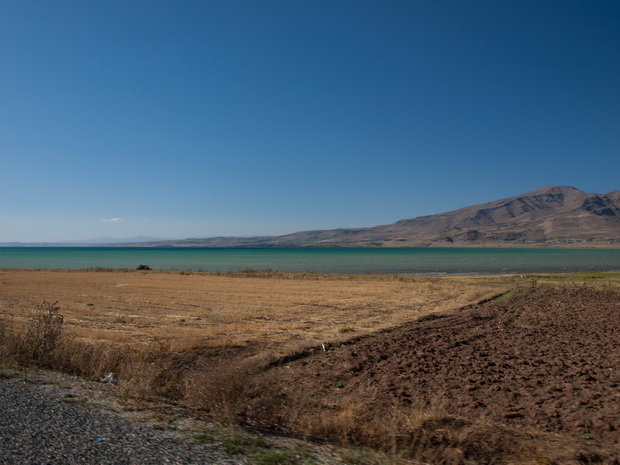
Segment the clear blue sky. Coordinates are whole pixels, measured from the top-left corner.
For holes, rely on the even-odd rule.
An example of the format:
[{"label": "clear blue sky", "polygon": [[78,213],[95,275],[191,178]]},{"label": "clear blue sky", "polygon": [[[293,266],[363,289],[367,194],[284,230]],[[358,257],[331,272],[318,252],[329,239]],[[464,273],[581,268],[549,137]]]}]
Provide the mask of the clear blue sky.
[{"label": "clear blue sky", "polygon": [[603,193],[620,187],[620,3],[616,0],[471,0],[194,0],[74,0],[0,0],[0,241],[49,241],[142,235],[166,238],[283,234],[302,230],[385,224],[417,216],[438,213],[523,193],[550,184],[571,185],[587,192]]}]

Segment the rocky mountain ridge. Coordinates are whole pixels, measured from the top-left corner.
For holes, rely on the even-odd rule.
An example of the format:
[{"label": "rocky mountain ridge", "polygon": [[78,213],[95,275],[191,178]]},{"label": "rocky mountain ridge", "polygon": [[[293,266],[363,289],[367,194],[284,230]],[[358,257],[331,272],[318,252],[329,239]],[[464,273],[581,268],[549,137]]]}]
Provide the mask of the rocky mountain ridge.
[{"label": "rocky mountain ridge", "polygon": [[406,219],[391,224],[365,228],[345,228],[299,232],[280,236],[242,238],[238,237],[220,237],[149,243],[143,245],[158,246],[253,247],[299,247],[308,246],[331,247],[344,246],[383,247],[482,246],[553,245],[620,245],[620,191],[616,190],[603,194],[590,194],[570,186],[547,186],[540,189],[520,195],[439,214]]}]

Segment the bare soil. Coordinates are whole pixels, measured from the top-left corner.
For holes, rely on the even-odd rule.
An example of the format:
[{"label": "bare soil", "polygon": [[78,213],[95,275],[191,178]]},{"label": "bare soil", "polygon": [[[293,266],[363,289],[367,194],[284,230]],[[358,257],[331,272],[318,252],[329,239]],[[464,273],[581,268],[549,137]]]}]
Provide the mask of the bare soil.
[{"label": "bare soil", "polygon": [[[502,463],[501,455],[528,457],[535,463],[620,463],[620,292],[616,289],[573,286],[559,288],[539,287],[516,291],[492,302],[440,315],[429,315],[409,324],[353,341],[343,347],[288,363],[267,372],[255,392],[256,398],[246,415],[259,418],[274,400],[270,393],[268,402],[262,402],[263,392],[272,393],[276,384],[280,393],[277,408],[289,416],[278,420],[295,428],[311,428],[295,422],[290,413],[295,406],[316,412],[316,416],[341,416],[357,407],[359,417],[374,410],[387,423],[392,412],[407,412],[410,418],[417,412],[428,412],[411,434],[434,434],[434,451],[414,451],[421,458],[432,458],[441,463]],[[365,441],[372,440],[372,433],[356,427],[349,432],[350,437]],[[469,443],[478,430],[478,444]],[[443,435],[437,436],[437,429],[444,429]]]}]

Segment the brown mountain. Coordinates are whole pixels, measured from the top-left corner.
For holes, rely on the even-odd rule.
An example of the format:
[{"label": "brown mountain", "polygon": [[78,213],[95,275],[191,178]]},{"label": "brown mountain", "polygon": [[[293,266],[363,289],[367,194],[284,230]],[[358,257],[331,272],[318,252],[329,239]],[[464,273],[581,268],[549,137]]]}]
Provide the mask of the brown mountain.
[{"label": "brown mountain", "polygon": [[616,190],[605,194],[589,194],[569,186],[547,186],[540,189],[521,195],[439,214],[402,220],[392,224],[372,227],[309,231],[274,237],[241,238],[227,237],[178,241],[157,245],[198,246],[263,246],[272,247],[313,246],[474,246],[565,244],[620,244],[620,191]]}]

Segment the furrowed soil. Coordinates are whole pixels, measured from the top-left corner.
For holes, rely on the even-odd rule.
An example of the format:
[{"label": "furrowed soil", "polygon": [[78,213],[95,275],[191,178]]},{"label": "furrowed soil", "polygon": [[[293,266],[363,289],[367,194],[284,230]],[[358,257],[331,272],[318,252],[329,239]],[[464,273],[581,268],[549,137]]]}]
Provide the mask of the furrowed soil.
[{"label": "furrowed soil", "polygon": [[[537,287],[516,291],[494,301],[449,313],[424,317],[410,324],[363,338],[325,353],[297,360],[264,373],[247,413],[249,417],[261,417],[267,411],[277,419],[272,421],[319,434],[346,427],[349,441],[386,446],[386,437],[392,437],[392,446],[432,463],[620,463],[620,292],[616,289],[597,289],[580,286],[557,288]],[[297,422],[292,411],[315,411],[313,420],[301,414]],[[276,412],[272,408],[274,390],[280,392]],[[270,392],[265,400],[261,392]]]}]

